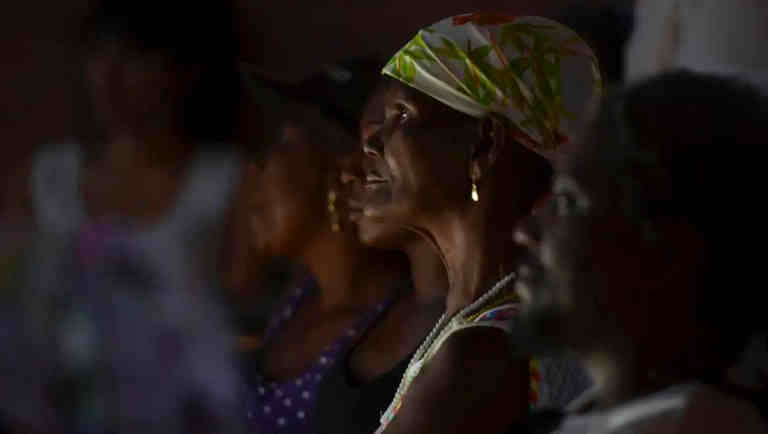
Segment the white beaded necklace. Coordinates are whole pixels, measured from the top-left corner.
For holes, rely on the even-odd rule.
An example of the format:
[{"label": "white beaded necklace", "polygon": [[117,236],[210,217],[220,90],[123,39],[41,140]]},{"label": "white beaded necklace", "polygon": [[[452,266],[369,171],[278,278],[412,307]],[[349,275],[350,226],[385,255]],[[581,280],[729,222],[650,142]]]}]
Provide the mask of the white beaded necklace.
[{"label": "white beaded necklace", "polygon": [[399,385],[392,401],[380,420],[381,425],[375,434],[380,434],[393,418],[403,398],[413,380],[420,371],[421,367],[415,367],[422,362],[424,357],[432,347],[434,343],[440,340],[448,329],[447,325],[455,319],[462,318],[475,309],[481,306],[487,301],[508,285],[509,282],[516,277],[516,273],[513,272],[508,274],[496,283],[493,287],[474,302],[464,308],[449,318],[446,313],[441,316],[436,324],[419,347],[409,363]]}]

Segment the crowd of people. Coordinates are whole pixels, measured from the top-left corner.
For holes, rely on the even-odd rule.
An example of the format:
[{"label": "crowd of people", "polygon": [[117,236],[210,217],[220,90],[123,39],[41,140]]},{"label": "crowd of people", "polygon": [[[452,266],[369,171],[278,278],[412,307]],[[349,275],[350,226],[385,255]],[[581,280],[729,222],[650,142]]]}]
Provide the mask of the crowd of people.
[{"label": "crowd of people", "polygon": [[[26,179],[13,185],[19,206],[0,220],[0,433],[89,433],[416,434],[429,433],[768,433],[768,327],[758,293],[760,256],[747,247],[761,245],[760,166],[756,151],[768,142],[768,69],[762,47],[768,8],[762,1],[640,1],[635,12],[619,9],[568,10],[553,18],[481,11],[448,17],[424,26],[387,59],[364,57],[333,59],[300,82],[283,81],[240,57],[235,7],[227,2],[185,4],[183,21],[174,2],[100,0],[82,28],[83,136],[39,147],[26,162]],[[259,319],[246,326],[240,317],[252,303]]]}]

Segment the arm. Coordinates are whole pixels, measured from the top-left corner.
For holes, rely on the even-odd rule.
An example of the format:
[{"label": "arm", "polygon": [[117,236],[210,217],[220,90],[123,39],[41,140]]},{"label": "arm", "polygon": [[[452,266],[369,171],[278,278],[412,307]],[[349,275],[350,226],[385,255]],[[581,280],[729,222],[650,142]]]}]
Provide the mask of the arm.
[{"label": "arm", "polygon": [[693,393],[679,410],[653,415],[650,419],[633,426],[631,431],[636,434],[716,434],[732,432],[755,434],[768,434],[768,424],[763,420],[755,407],[748,401],[735,396],[730,396],[706,385]]},{"label": "arm", "polygon": [[447,340],[414,381],[405,397],[401,408],[386,430],[386,434],[457,433],[480,432],[490,434],[506,432],[511,425],[527,415],[529,382],[528,360],[516,357],[505,333],[499,329],[487,327],[473,327],[457,332]]},{"label": "arm", "polygon": [[672,431],[676,434],[705,434],[726,433],[735,429],[740,433],[768,433],[768,424],[763,420],[755,407],[750,402],[734,396],[726,395],[712,388],[705,387],[693,395],[683,412],[678,425]]}]

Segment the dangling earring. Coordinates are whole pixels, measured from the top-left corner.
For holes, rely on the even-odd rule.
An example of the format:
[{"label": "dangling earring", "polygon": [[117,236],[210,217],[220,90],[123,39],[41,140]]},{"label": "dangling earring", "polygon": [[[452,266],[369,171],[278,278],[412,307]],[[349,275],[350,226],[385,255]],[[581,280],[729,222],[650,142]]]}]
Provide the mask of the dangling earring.
[{"label": "dangling earring", "polygon": [[339,217],[336,208],[336,203],[337,195],[334,189],[328,190],[327,198],[328,204],[327,208],[330,216],[331,224],[331,228],[332,232],[339,232],[340,230]]},{"label": "dangling earring", "polygon": [[471,172],[471,192],[470,197],[473,203],[479,203],[479,193],[477,185],[477,180],[479,177],[479,171],[477,167],[478,166],[474,166]]}]

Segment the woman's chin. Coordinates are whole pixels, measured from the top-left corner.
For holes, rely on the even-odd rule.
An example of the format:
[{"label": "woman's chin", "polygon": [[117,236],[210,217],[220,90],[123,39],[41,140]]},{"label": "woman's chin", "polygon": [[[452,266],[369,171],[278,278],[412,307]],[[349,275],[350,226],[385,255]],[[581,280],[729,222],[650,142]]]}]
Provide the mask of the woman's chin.
[{"label": "woman's chin", "polygon": [[396,250],[402,247],[405,242],[408,233],[398,226],[390,224],[379,222],[361,216],[361,218],[356,222],[358,230],[358,235],[360,242],[368,246],[381,249],[392,250]]},{"label": "woman's chin", "polygon": [[403,211],[404,208],[398,204],[390,201],[372,202],[370,201],[363,206],[361,220],[366,219],[370,224],[385,225],[392,225],[396,226],[403,221],[404,214]]}]

